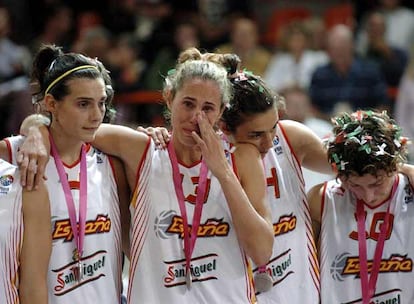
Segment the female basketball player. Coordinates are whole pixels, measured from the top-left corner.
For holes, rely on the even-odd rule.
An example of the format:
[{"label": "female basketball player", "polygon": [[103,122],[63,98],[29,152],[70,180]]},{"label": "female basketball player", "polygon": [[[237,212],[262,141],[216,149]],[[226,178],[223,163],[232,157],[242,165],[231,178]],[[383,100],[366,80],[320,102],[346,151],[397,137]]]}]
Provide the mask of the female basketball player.
[{"label": "female basketball player", "polygon": [[[262,290],[261,283],[256,282],[258,303],[299,303],[315,304],[319,303],[319,269],[315,245],[313,240],[309,210],[307,203],[303,177],[301,171],[301,165],[324,172],[331,170],[326,158],[326,152],[319,138],[303,125],[292,121],[279,121],[278,111],[283,108],[283,99],[269,89],[260,77],[248,72],[235,72],[230,78],[234,91],[233,97],[222,115],[220,127],[229,141],[235,143],[246,143],[254,145],[262,156],[265,169],[267,188],[267,193],[272,215],[273,232],[275,240],[271,260],[263,267],[254,267],[254,273],[265,272],[268,276],[269,290]],[[153,129],[139,129],[150,134],[161,147],[170,139],[166,129],[159,128]],[[301,286],[301,292],[292,292],[297,286]],[[224,63],[228,70],[232,69]]]},{"label": "female basketball player", "polygon": [[[113,99],[108,72],[99,61],[74,53],[64,53],[57,46],[47,45],[41,48],[36,55],[33,65],[33,78],[37,85],[38,91],[34,98],[43,102],[45,109],[51,114],[51,122],[48,130],[50,135],[46,138],[51,147],[51,157],[46,168],[47,179],[46,183],[51,201],[51,215],[53,248],[49,265],[48,277],[49,303],[121,303],[121,231],[119,197],[116,179],[122,179],[122,171],[114,172],[114,165],[106,155],[89,144],[94,138],[97,130],[101,124],[105,114],[106,106]],[[2,142],[2,152],[7,144],[8,158],[16,163],[16,154],[23,141],[23,137],[11,137]]]},{"label": "female basketball player", "polygon": [[414,198],[412,189],[406,176],[399,174],[397,170],[406,158],[406,139],[401,136],[401,130],[385,112],[365,111],[358,111],[351,114],[342,114],[335,118],[334,136],[329,140],[328,153],[329,160],[337,174],[337,178],[312,188],[308,193],[314,226],[320,240],[321,284],[321,303],[414,303],[414,294],[412,284],[414,277],[413,265],[414,243],[412,236],[414,231]]},{"label": "female basketball player", "polygon": [[41,304],[47,304],[47,272],[51,248],[50,214],[48,194],[42,181],[36,191],[27,191],[20,186],[20,176],[17,168],[0,158],[0,262],[0,297],[2,303],[8,304],[17,303],[24,304],[28,303]]}]

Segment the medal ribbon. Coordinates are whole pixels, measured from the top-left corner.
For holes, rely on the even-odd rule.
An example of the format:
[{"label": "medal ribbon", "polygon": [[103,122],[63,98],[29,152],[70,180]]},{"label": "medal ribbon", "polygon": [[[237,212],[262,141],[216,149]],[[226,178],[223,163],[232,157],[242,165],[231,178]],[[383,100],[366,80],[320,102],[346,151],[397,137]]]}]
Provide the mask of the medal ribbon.
[{"label": "medal ribbon", "polygon": [[392,190],[384,221],[380,228],[379,238],[376,245],[373,263],[371,269],[371,274],[368,279],[368,273],[367,250],[365,230],[365,217],[364,204],[362,200],[357,199],[357,216],[358,238],[358,242],[360,266],[361,288],[363,304],[369,304],[372,297],[375,291],[384,245],[389,223],[391,201],[398,185],[398,178],[395,179]]},{"label": "medal ribbon", "polygon": [[71,227],[75,243],[79,261],[80,261],[83,253],[86,221],[87,199],[87,179],[86,156],[85,145],[82,145],[81,149],[80,172],[80,183],[79,206],[79,218],[78,223],[76,217],[76,211],[72,193],[69,184],[67,176],[61,159],[59,155],[55,144],[51,135],[50,134],[51,154],[54,159],[57,170],[63,189],[65,195],[66,203],[69,215]]},{"label": "medal ribbon", "polygon": [[207,179],[208,167],[202,159],[199,177],[198,188],[196,196],[196,202],[191,230],[191,236],[190,233],[185,203],[185,198],[183,188],[181,175],[179,169],[177,157],[174,150],[173,143],[173,137],[167,147],[172,167],[173,178],[176,196],[177,198],[183,222],[184,236],[184,250],[186,262],[186,272],[187,276],[191,274],[190,269],[191,258],[196,242],[198,228],[200,224],[201,217],[207,185]]}]

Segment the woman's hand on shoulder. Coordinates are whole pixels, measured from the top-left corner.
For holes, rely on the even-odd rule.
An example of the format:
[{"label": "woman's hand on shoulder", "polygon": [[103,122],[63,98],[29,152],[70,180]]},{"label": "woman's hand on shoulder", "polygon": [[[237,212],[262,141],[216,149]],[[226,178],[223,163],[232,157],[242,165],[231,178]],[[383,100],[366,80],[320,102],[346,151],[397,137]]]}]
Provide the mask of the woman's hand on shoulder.
[{"label": "woman's hand on shoulder", "polygon": [[152,138],[155,144],[158,149],[164,149],[166,148],[169,141],[170,141],[171,137],[170,133],[167,128],[163,127],[149,127],[145,128],[141,126],[137,126],[137,131],[141,132],[146,134]]},{"label": "woman's hand on shoulder", "polygon": [[50,153],[49,132],[46,126],[34,126],[30,128],[29,127],[27,135],[24,140],[17,153],[16,160],[20,170],[22,187],[23,185],[30,191],[33,187],[37,188],[42,179],[47,179],[45,175],[45,171],[47,163],[49,160]]}]

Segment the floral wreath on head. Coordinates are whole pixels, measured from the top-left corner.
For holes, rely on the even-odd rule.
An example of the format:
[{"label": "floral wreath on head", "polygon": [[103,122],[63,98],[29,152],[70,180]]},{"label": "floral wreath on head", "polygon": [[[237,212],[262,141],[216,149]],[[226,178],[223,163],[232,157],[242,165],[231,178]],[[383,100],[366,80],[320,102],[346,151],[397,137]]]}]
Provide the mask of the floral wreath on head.
[{"label": "floral wreath on head", "polygon": [[[408,138],[401,136],[403,130],[397,125],[393,121],[388,115],[386,111],[380,112],[358,110],[352,114],[344,113],[337,117],[332,119],[332,121],[336,135],[330,138],[327,142],[327,147],[333,147],[340,145],[358,144],[359,146],[358,151],[364,151],[368,155],[373,155],[379,160],[381,157],[386,156],[393,158],[403,158],[403,151],[408,143]],[[363,123],[369,119],[374,120],[380,125],[394,134],[393,142],[396,148],[393,154],[387,151],[392,151],[395,149],[387,149],[387,143],[384,142],[380,143],[374,142],[373,131],[372,129],[367,129],[365,124]],[[336,153],[332,153],[329,160],[333,169],[336,173],[339,171],[345,171],[349,162],[343,160],[341,155]]]},{"label": "floral wreath on head", "polygon": [[[261,77],[248,70],[244,68],[243,70],[239,70],[231,74],[230,75],[231,71],[228,67],[228,77],[233,84],[239,84],[243,87],[249,86],[254,88],[257,87],[257,89],[260,94],[264,94],[267,89],[260,83]],[[266,98],[265,97],[266,102],[270,105],[271,101]],[[229,110],[232,107],[230,103],[226,106]]]}]

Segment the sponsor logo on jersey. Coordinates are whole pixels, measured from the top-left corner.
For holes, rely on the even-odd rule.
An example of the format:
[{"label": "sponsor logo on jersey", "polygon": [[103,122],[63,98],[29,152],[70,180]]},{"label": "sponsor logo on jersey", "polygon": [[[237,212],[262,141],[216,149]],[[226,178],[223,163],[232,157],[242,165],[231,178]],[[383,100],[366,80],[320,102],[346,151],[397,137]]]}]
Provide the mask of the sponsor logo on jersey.
[{"label": "sponsor logo on jersey", "polygon": [[[337,255],[331,265],[331,269],[330,271],[333,279],[339,281],[343,281],[347,277],[360,278],[360,264],[358,256],[353,256],[348,253],[342,253],[344,254]],[[389,258],[381,259],[379,271],[381,273],[397,273],[413,272],[413,262],[411,258],[406,255],[392,254]],[[370,272],[373,265],[373,261],[369,259],[368,264],[368,271]]]},{"label": "sponsor logo on jersey", "polygon": [[[405,303],[407,302],[403,301],[402,290],[400,289],[391,289],[393,290],[389,290],[380,292],[377,291],[373,296],[369,303],[370,304],[400,304]],[[361,298],[345,303],[342,304],[358,304],[362,302]]]},{"label": "sponsor logo on jersey", "polygon": [[[200,282],[217,279],[217,254],[209,254],[203,256],[193,257],[191,260],[190,269],[193,283]],[[186,266],[185,259],[181,259],[174,261],[163,261],[166,267],[165,272],[166,273],[163,278],[164,284],[167,288],[186,284]]]},{"label": "sponsor logo on jersey", "polygon": [[276,135],[273,140],[273,149],[277,155],[279,155],[283,153],[283,148],[280,144],[280,141],[278,136]]},{"label": "sponsor logo on jersey", "polygon": [[53,289],[54,295],[59,296],[63,295],[67,293],[76,289],[81,286],[105,276],[106,256],[107,251],[99,251],[91,255],[82,258],[82,268],[83,274],[81,280],[78,280],[78,265],[77,261],[72,261],[72,262],[57,269],[51,269],[50,275],[52,276],[51,282],[53,282]]},{"label": "sponsor logo on jersey", "polygon": [[[183,220],[181,216],[177,215],[175,211],[169,210],[161,213],[156,219],[154,225],[154,229],[155,233],[159,238],[166,239],[173,236],[178,235],[181,240],[184,236],[184,231]],[[224,237],[228,235],[230,229],[229,224],[223,221],[223,219],[219,219],[209,218],[204,223],[200,223],[197,232],[197,237]],[[192,225],[189,225],[189,231],[191,234]]]},{"label": "sponsor logo on jersey", "polygon": [[412,203],[414,200],[414,196],[413,189],[410,184],[407,184],[404,189],[405,190],[404,203],[407,204]]},{"label": "sponsor logo on jersey", "polygon": [[98,164],[102,164],[103,162],[102,156],[105,154],[101,151],[95,148],[94,149],[94,153],[96,153],[96,163]]},{"label": "sponsor logo on jersey", "polygon": [[283,235],[292,231],[295,230],[297,221],[296,216],[292,213],[288,215],[284,215],[280,216],[278,222],[274,223],[273,224],[274,236],[276,237],[282,235]]},{"label": "sponsor logo on jersey", "polygon": [[[273,285],[274,286],[280,283],[286,279],[290,275],[294,273],[294,271],[292,268],[292,264],[291,249],[286,250],[286,251],[271,259],[267,265],[266,268],[267,273],[272,277]],[[252,271],[257,272],[257,268]]]},{"label": "sponsor logo on jersey", "polygon": [[[98,214],[95,220],[90,220],[86,222],[85,229],[85,235],[97,234],[106,233],[110,232],[111,228],[111,220],[108,215]],[[52,239],[55,240],[63,239],[65,243],[73,240],[73,235],[70,223],[70,219],[64,219],[55,221],[53,228]]]}]

